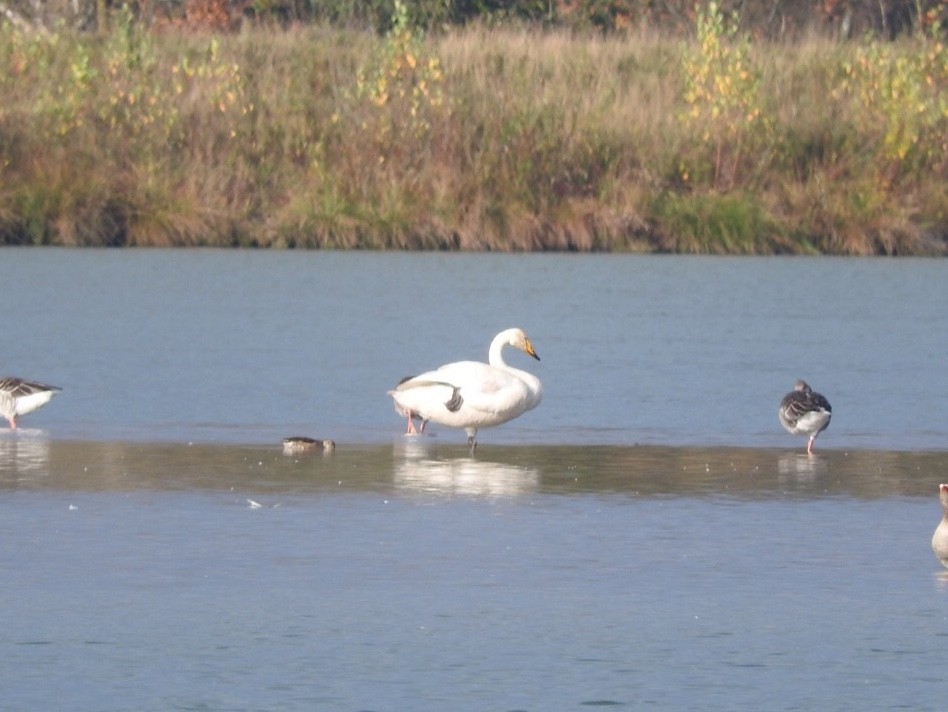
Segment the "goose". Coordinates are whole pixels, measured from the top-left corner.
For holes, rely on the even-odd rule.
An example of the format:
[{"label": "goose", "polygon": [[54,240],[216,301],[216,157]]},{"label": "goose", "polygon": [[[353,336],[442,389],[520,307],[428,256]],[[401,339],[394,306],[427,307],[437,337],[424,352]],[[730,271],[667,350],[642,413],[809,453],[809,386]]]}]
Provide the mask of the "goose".
[{"label": "goose", "polygon": [[510,328],[494,336],[488,351],[488,363],[469,361],[453,362],[414,377],[404,379],[388,394],[394,399],[396,411],[408,418],[408,434],[414,433],[413,418],[420,419],[423,426],[429,420],[439,424],[465,430],[472,456],[476,447],[478,429],[500,425],[536,407],[542,399],[541,381],[531,373],[509,366],[504,360],[502,352],[507,345],[517,348],[538,361],[540,359],[526,334],[519,328]]},{"label": "goose", "polygon": [[[395,411],[401,416],[407,418],[407,428],[406,435],[424,434],[428,420],[413,412],[403,407],[396,401],[394,403]],[[403,378],[399,383],[399,387],[404,382],[411,380],[411,376]],[[419,425],[415,427],[415,421],[418,421]]]},{"label": "goose", "polygon": [[939,497],[943,512],[943,517],[934,532],[932,539],[932,548],[936,556],[943,565],[948,569],[948,484],[939,484]]},{"label": "goose", "polygon": [[336,446],[333,440],[325,440],[317,439],[301,436],[290,436],[283,439],[283,452],[288,455],[319,450],[329,453],[334,451]]},{"label": "goose", "polygon": [[819,433],[826,429],[829,425],[832,413],[831,405],[824,396],[816,392],[803,380],[798,380],[795,385],[795,389],[789,393],[782,399],[778,413],[779,419],[784,428],[790,433],[808,435],[807,454],[811,454],[813,444]]},{"label": "goose", "polygon": [[9,423],[10,429],[16,429],[16,417],[27,414],[36,410],[49,402],[51,398],[61,391],[61,388],[15,377],[2,377],[0,381],[0,413]]}]

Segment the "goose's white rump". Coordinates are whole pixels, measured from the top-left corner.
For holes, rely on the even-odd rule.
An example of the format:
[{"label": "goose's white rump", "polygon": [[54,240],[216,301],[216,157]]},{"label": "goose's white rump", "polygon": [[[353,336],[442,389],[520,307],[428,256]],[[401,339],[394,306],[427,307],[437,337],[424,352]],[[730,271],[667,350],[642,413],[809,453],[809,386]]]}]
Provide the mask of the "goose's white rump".
[{"label": "goose's white rump", "polygon": [[487,363],[472,361],[453,362],[414,377],[405,379],[389,392],[395,402],[396,411],[407,418],[407,433],[415,433],[413,417],[447,426],[465,429],[472,452],[476,446],[476,430],[502,424],[536,407],[542,399],[542,387],[539,379],[532,374],[508,365],[503,359],[502,351],[505,346],[512,346],[539,360],[532,344],[520,328],[512,328],[499,333],[491,342]]},{"label": "goose's white rump", "polygon": [[948,569],[948,484],[939,484],[939,497],[943,512],[942,518],[935,531],[932,538],[932,548],[936,556],[943,565]]},{"label": "goose's white rump", "polygon": [[45,405],[54,396],[61,391],[61,388],[16,377],[2,377],[0,381],[0,415],[7,419],[11,429],[16,429],[16,417],[30,413]]}]

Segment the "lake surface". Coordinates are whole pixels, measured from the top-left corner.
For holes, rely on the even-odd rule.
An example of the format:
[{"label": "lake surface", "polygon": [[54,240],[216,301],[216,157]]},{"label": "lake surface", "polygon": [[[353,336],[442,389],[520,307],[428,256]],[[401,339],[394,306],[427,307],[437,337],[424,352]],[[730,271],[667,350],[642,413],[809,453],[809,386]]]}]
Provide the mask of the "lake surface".
[{"label": "lake surface", "polygon": [[[928,260],[3,249],[3,372],[63,385],[62,395],[0,437],[0,710],[535,710],[607,708],[784,710],[943,709],[948,690],[948,571],[936,562],[928,542],[941,515],[936,485],[948,479],[948,261]],[[483,359],[493,334],[514,324],[527,330],[543,361],[512,354],[509,360],[544,380],[544,401],[537,409],[502,427],[481,432],[476,457],[469,457],[463,433],[433,426],[428,437],[407,438],[385,392],[402,377],[459,358]],[[833,402],[833,419],[811,458],[776,422],[778,400],[802,376]],[[292,434],[335,439],[335,454],[285,456],[279,439]]]},{"label": "lake surface", "polygon": [[[511,325],[525,328],[543,361],[513,355],[509,361],[538,373],[546,389],[543,405],[523,418],[481,435],[481,444],[638,444],[788,446],[788,438],[776,421],[777,402],[802,377],[834,404],[833,423],[819,442],[823,447],[940,448],[948,444],[948,370],[943,366],[948,347],[948,261],[814,258],[700,258],[653,256],[504,255],[28,250],[2,249],[4,322],[3,372],[45,380],[66,388],[54,404],[23,421],[61,438],[271,442],[292,431],[351,442],[392,442],[401,432],[386,392],[402,377],[455,359],[484,359],[492,335]],[[463,434],[437,430],[437,437],[463,443]]]}]

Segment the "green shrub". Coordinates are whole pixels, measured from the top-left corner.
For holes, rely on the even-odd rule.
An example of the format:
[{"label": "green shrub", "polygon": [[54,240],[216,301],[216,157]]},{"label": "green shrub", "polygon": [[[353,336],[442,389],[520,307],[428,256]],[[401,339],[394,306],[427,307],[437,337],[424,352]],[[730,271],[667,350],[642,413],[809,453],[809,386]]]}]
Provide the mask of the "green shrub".
[{"label": "green shrub", "polygon": [[779,228],[752,196],[743,194],[725,195],[680,195],[672,193],[663,193],[654,200],[651,207],[658,229],[660,246],[665,251],[705,254],[765,254],[795,250],[788,241],[781,238]]},{"label": "green shrub", "polygon": [[[697,134],[702,143],[713,147],[711,176],[714,187],[729,189],[741,179],[738,173],[741,160],[746,153],[759,150],[768,127],[762,108],[759,70],[754,66],[749,39],[738,37],[739,20],[736,14],[727,20],[715,1],[697,10],[697,41],[686,50],[682,70],[684,85],[683,99],[684,107],[679,115],[684,125]],[[693,170],[702,171],[700,164],[691,170],[686,163],[681,168],[681,179],[687,183]]]},{"label": "green shrub", "polygon": [[853,120],[859,130],[871,138],[876,153],[884,166],[884,175],[893,180],[905,172],[929,169],[945,171],[948,165],[948,49],[942,40],[920,34],[903,43],[890,43],[868,38],[855,48],[852,58],[843,62],[837,97],[853,101]]}]

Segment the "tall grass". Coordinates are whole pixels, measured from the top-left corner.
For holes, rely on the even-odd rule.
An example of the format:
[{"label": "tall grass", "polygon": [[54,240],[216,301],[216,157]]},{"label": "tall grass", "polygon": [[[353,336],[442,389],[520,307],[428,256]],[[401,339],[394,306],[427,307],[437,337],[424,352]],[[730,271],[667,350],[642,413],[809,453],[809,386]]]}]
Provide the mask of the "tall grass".
[{"label": "tall grass", "polygon": [[890,44],[869,40],[844,45],[814,38],[791,46],[752,43],[730,31],[725,18],[708,14],[706,34],[684,42],[647,32],[621,37],[581,37],[555,32],[476,27],[425,37],[397,18],[386,36],[324,28],[251,29],[237,35],[149,34],[122,16],[106,36],[24,33],[8,26],[0,27],[0,168],[0,241],[19,244],[110,245],[202,245],[395,249],[680,251],[718,253],[824,252],[850,254],[943,254],[948,239],[948,51],[937,39],[918,37]]}]

